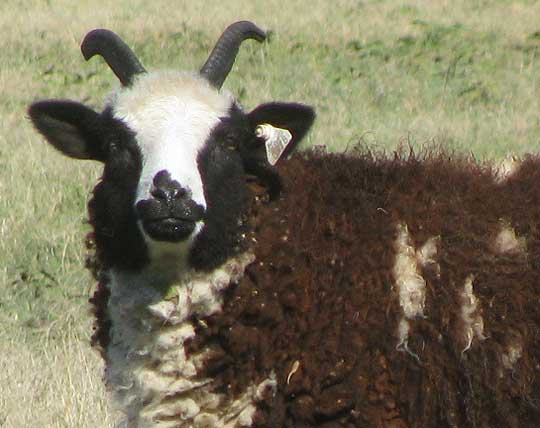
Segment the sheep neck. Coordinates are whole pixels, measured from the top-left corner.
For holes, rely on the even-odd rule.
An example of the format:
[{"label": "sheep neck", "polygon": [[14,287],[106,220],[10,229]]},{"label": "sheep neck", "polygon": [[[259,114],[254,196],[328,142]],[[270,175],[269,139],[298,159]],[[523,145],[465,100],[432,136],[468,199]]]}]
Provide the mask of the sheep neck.
[{"label": "sheep neck", "polygon": [[192,354],[186,355],[185,343],[195,336],[195,327],[204,322],[203,318],[221,311],[224,291],[232,284],[240,280],[247,265],[253,261],[252,253],[245,253],[231,259],[215,270],[204,273],[190,271],[166,287],[148,286],[149,275],[137,275],[111,271],[109,286],[110,296],[107,309],[110,326],[109,343],[106,350],[107,369],[106,381],[115,396],[120,411],[125,414],[128,426],[137,428],[179,426],[177,422],[182,421],[184,426],[208,427],[250,426],[257,402],[268,387],[275,388],[275,379],[270,378],[257,385],[250,386],[241,397],[233,401],[213,391],[212,379],[199,375],[205,360],[211,356],[213,350],[209,345]]}]

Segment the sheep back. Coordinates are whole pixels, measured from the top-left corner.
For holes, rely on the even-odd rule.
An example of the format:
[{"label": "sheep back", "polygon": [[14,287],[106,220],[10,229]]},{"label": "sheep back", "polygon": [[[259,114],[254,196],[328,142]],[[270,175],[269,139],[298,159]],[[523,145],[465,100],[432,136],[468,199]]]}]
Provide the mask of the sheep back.
[{"label": "sheep back", "polygon": [[[393,159],[364,152],[331,155],[316,151],[295,156],[279,166],[284,191],[276,201],[257,203],[251,214],[255,259],[240,281],[226,290],[224,310],[205,319],[189,347],[191,353],[210,343],[219,344],[225,356],[218,365],[209,363],[204,372],[213,376],[215,388],[237,397],[249,386],[263,381],[274,371],[278,388],[259,405],[254,426],[426,427],[468,427],[485,426],[534,427],[540,419],[540,304],[540,159],[525,158],[516,172],[503,178],[493,166],[439,153],[396,153]],[[417,299],[402,294],[417,283]]]}]

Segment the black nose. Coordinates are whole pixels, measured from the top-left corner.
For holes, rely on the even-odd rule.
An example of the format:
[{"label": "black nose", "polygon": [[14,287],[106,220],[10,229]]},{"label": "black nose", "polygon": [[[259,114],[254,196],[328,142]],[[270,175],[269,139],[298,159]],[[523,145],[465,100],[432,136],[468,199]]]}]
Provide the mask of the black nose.
[{"label": "black nose", "polygon": [[172,180],[170,174],[167,170],[162,170],[156,174],[153,180],[153,185],[150,192],[153,197],[163,201],[170,205],[174,203],[175,200],[185,198],[189,196],[188,190],[181,186],[176,180]]},{"label": "black nose", "polygon": [[191,191],[183,187],[176,181],[172,179],[169,171],[163,170],[154,175],[153,185],[150,191],[151,198],[140,200],[136,203],[136,211],[144,229],[152,239],[171,242],[178,242],[187,238],[195,230],[196,222],[203,220],[205,213],[204,207],[196,203],[192,198]]}]

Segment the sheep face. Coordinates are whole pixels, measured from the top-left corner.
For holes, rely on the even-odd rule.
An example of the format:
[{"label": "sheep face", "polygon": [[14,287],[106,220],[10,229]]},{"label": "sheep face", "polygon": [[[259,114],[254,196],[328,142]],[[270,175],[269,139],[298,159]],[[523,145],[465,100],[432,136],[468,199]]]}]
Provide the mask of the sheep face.
[{"label": "sheep face", "polygon": [[[113,109],[114,116],[134,132],[136,145],[142,161],[134,202],[140,230],[147,243],[156,250],[169,248],[175,251],[177,246],[161,245],[165,243],[190,243],[202,231],[204,214],[208,207],[198,159],[198,155],[206,144],[212,131],[231,108],[232,100],[227,96],[218,93],[201,78],[175,73],[142,75],[132,87],[122,91],[116,97]],[[224,160],[238,163],[238,159]]]},{"label": "sheep face", "polygon": [[171,72],[138,75],[131,86],[122,88],[112,96],[108,105],[101,114],[79,103],[68,101],[43,101],[34,103],[29,110],[30,117],[36,127],[55,148],[71,158],[96,160],[105,164],[102,179],[97,185],[89,205],[90,220],[94,227],[98,253],[108,266],[127,269],[139,269],[150,262],[163,266],[165,259],[176,266],[187,266],[199,269],[212,269],[242,248],[241,237],[245,231],[241,219],[248,203],[248,193],[245,178],[247,174],[259,176],[272,193],[279,188],[279,178],[266,159],[263,137],[257,136],[256,126],[266,123],[288,129],[293,137],[291,148],[299,141],[311,125],[314,116],[312,108],[300,104],[272,103],[262,105],[246,114],[228,94],[219,91],[198,75]]}]

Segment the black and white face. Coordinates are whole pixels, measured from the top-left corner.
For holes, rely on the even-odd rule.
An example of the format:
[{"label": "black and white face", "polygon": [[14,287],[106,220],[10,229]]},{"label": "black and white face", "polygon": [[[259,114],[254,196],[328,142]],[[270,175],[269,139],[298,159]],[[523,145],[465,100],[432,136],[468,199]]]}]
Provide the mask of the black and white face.
[{"label": "black and white face", "polygon": [[31,105],[29,112],[34,125],[54,147],[72,158],[97,160],[104,163],[104,172],[89,204],[90,220],[94,227],[98,250],[109,265],[135,270],[146,264],[164,258],[181,260],[196,268],[208,269],[224,261],[238,245],[236,241],[242,232],[239,221],[247,205],[246,173],[263,176],[270,186],[277,175],[266,159],[263,139],[254,132],[259,124],[267,123],[290,129],[295,145],[311,125],[314,115],[311,108],[300,104],[271,103],[262,105],[249,113],[244,113],[230,96],[215,89],[198,75],[172,72],[141,74],[130,87],[124,87],[111,97],[110,105],[100,114],[80,104],[67,101],[42,101]]},{"label": "black and white face", "polygon": [[113,96],[104,111],[99,113],[77,102],[56,100],[40,101],[30,105],[29,115],[37,130],[57,149],[71,158],[97,160],[104,164],[102,179],[96,186],[88,206],[90,222],[93,227],[98,259],[105,268],[140,270],[150,263],[162,265],[165,259],[179,265],[211,270],[241,248],[239,239],[244,231],[241,220],[248,203],[248,194],[244,177],[249,174],[258,176],[273,196],[279,190],[279,177],[264,155],[267,136],[255,133],[261,123],[286,129],[291,140],[287,150],[291,150],[307,132],[314,118],[314,111],[308,106],[292,103],[270,103],[261,105],[249,113],[244,113],[231,96],[221,91],[220,87],[231,68],[240,43],[250,38],[262,41],[267,35],[251,22],[240,21],[227,28],[199,73],[159,72],[147,73],[128,46],[115,34],[107,30],[95,30],[88,33],[80,47],[86,60],[97,54],[102,55],[123,85]]},{"label": "black and white face", "polygon": [[232,105],[232,99],[216,91],[201,78],[175,73],[144,74],[131,88],[122,91],[115,98],[112,109],[114,117],[122,122],[133,133],[141,159],[141,168],[136,190],[134,203],[140,229],[147,243],[154,249],[169,247],[160,243],[192,242],[203,228],[205,213],[208,207],[203,180],[198,162],[198,156],[207,143],[212,131],[228,113]]}]

